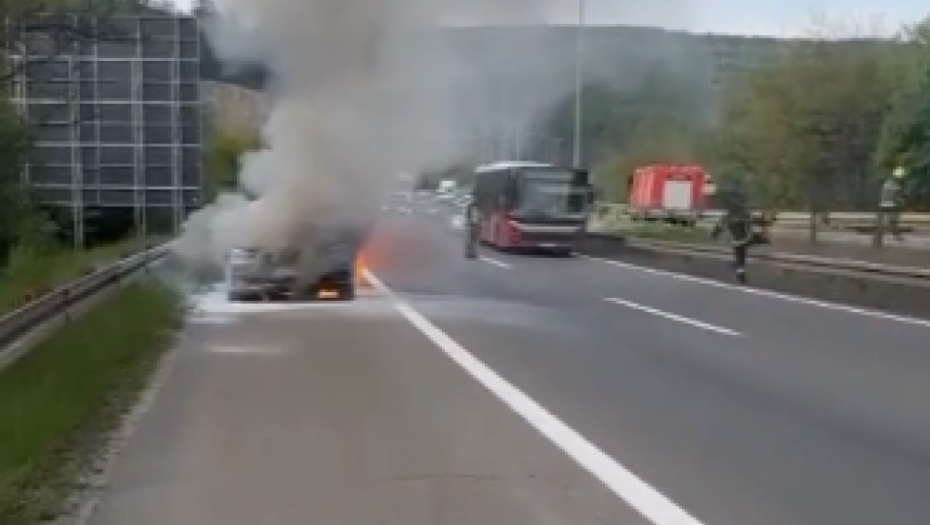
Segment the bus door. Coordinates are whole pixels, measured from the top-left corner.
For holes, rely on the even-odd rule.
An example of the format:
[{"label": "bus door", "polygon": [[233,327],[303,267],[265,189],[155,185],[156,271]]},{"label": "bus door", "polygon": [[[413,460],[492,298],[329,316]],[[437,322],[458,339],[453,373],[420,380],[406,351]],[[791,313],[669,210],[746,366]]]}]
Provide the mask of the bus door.
[{"label": "bus door", "polygon": [[496,205],[492,217],[493,226],[492,230],[494,239],[493,244],[500,247],[507,248],[511,247],[515,244],[514,239],[517,232],[510,215],[518,201],[519,193],[518,187],[519,171],[510,170],[498,177],[498,183],[495,201]]},{"label": "bus door", "polygon": [[496,207],[490,207],[484,211],[482,224],[483,230],[483,236],[486,242],[492,244],[496,244],[497,238],[496,234],[497,224],[497,214]]},{"label": "bus door", "polygon": [[509,244],[507,233],[510,226],[504,210],[496,210],[491,213],[487,222],[487,241],[493,245],[503,247]]},{"label": "bus door", "polygon": [[506,209],[506,203],[504,197],[504,190],[509,174],[505,172],[488,172],[479,174],[476,180],[475,205],[479,215],[479,236],[481,241],[493,245],[498,245],[499,239],[498,232],[501,226],[501,221]]}]

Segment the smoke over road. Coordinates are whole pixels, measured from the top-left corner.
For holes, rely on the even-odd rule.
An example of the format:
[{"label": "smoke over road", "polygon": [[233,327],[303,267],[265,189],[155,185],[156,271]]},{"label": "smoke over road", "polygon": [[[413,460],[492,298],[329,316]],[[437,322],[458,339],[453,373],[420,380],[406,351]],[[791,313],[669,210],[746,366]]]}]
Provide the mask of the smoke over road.
[{"label": "smoke over road", "polygon": [[[375,211],[382,192],[393,183],[397,173],[438,166],[456,161],[468,153],[456,131],[456,123],[472,109],[463,106],[462,97],[475,72],[496,59],[498,68],[507,67],[507,61],[519,61],[521,71],[546,59],[528,45],[515,54],[493,49],[464,50],[449,45],[439,27],[451,23],[542,22],[548,10],[545,0],[216,0],[222,15],[213,21],[209,31],[216,53],[228,62],[261,62],[272,70],[274,107],[263,132],[268,149],[245,156],[241,184],[259,198],[251,202],[241,195],[222,195],[215,203],[191,216],[175,246],[182,260],[192,265],[213,264],[233,245],[251,245],[274,249],[299,239],[302,245],[313,245],[313,224],[366,217]],[[535,96],[527,89],[518,118],[530,118],[536,109],[525,101],[551,102],[554,94]]]}]

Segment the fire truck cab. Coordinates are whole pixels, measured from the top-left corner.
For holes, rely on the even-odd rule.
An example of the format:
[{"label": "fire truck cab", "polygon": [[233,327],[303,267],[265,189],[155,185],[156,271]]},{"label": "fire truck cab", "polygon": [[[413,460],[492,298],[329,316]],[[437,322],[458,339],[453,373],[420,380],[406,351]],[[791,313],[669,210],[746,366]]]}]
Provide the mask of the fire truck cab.
[{"label": "fire truck cab", "polygon": [[630,182],[628,213],[633,220],[659,221],[692,226],[703,214],[707,206],[707,196],[713,192],[713,185],[709,175],[703,167],[695,165],[677,164],[660,164],[641,167],[635,170]]}]

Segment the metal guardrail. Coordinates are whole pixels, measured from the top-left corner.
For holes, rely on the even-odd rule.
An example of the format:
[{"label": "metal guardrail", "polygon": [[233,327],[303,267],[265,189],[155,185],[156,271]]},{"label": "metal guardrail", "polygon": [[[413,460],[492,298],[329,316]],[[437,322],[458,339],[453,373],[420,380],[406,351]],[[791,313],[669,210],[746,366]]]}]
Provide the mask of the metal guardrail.
[{"label": "metal guardrail", "polygon": [[[834,223],[873,223],[876,216],[875,212],[828,212],[829,222]],[[795,211],[775,211],[777,222],[786,223],[807,223],[810,219],[810,213]],[[913,225],[930,226],[930,213],[903,213],[900,217],[901,223]],[[627,205],[622,203],[601,202],[596,205],[598,209],[607,208],[611,213],[623,215],[627,215]],[[704,219],[710,220],[718,218],[723,214],[723,210],[706,210],[702,215]]]},{"label": "metal guardrail", "polygon": [[[905,266],[887,265],[855,260],[828,258],[805,255],[781,253],[756,253],[749,257],[754,260],[778,263],[788,263],[796,265],[814,267],[829,270],[837,270],[855,272],[885,277],[892,277],[921,280],[930,283],[930,269]],[[621,238],[607,234],[590,233],[592,236],[603,239],[611,239],[633,247],[666,249],[698,254],[717,255],[729,257],[730,253],[728,248],[670,241]]]},{"label": "metal guardrail", "polygon": [[50,292],[39,298],[19,308],[0,317],[0,356],[6,351],[7,347],[58,315],[67,314],[70,308],[120,282],[125,278],[141,270],[165,255],[167,251],[166,246],[159,246],[129,256]]},{"label": "metal guardrail", "polygon": [[[830,223],[873,223],[876,218],[876,212],[831,212],[827,215]],[[787,222],[808,223],[810,220],[810,213],[802,212],[785,211],[781,212],[775,212],[777,222]],[[900,222],[915,225],[930,225],[930,214],[918,213],[904,213],[900,215]],[[708,218],[718,218],[723,215],[723,210],[709,210],[703,215]]]},{"label": "metal guardrail", "polygon": [[[830,223],[840,224],[857,223],[873,223],[876,218],[876,212],[827,212]],[[775,211],[775,215],[778,223],[802,223],[807,224],[810,220],[811,214],[807,212],[791,211]],[[901,223],[907,225],[930,226],[930,213],[902,213],[899,218]],[[598,202],[594,208],[598,210],[604,208],[608,209],[612,213],[622,215],[628,215],[628,206],[622,203]],[[709,221],[719,219],[725,211],[717,209],[704,210],[701,216],[702,220]],[[439,203],[446,206],[460,208],[464,206],[465,201],[460,198],[450,201],[446,201]]]}]

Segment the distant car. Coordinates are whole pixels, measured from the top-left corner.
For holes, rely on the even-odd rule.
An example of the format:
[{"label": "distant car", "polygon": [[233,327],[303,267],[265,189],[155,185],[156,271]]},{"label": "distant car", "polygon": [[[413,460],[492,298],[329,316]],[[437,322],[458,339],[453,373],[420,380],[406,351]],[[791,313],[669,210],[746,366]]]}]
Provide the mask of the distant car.
[{"label": "distant car", "polygon": [[257,248],[246,248],[241,247],[237,248],[234,248],[228,253],[227,260],[229,264],[235,267],[250,266],[257,264],[260,259],[261,254],[261,250]]},{"label": "distant car", "polygon": [[453,202],[454,205],[460,208],[464,209],[470,204],[472,199],[471,195],[461,195],[456,198]]},{"label": "distant car", "polygon": [[412,201],[412,194],[408,192],[396,191],[389,194],[382,203],[381,211],[385,213],[409,213],[409,208]]},{"label": "distant car", "polygon": [[229,296],[231,300],[261,295],[262,289],[261,282],[263,277],[267,272],[269,264],[269,254],[261,249],[249,247],[238,247],[233,249],[226,255],[225,278],[229,291]]}]

